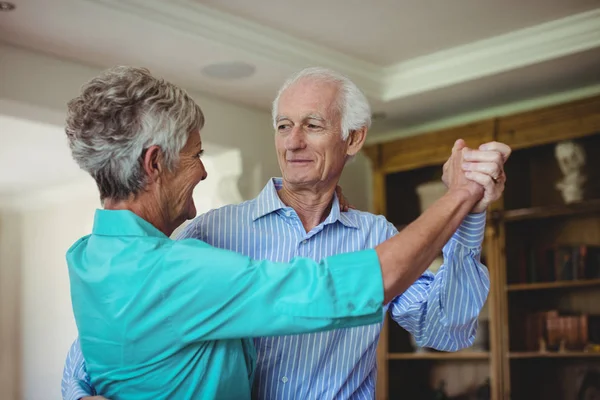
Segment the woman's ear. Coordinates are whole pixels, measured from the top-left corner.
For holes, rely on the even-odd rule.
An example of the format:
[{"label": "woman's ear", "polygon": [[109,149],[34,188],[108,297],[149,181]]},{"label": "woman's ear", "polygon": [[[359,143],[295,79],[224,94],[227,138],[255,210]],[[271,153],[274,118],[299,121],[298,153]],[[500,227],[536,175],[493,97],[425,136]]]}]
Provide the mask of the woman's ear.
[{"label": "woman's ear", "polygon": [[352,156],[356,155],[361,149],[365,143],[367,132],[367,127],[363,127],[356,130],[351,131],[348,138],[348,142],[347,155]]},{"label": "woman's ear", "polygon": [[157,181],[161,175],[164,171],[164,159],[162,150],[158,145],[154,145],[145,150],[142,161],[144,170],[150,181],[153,182]]}]

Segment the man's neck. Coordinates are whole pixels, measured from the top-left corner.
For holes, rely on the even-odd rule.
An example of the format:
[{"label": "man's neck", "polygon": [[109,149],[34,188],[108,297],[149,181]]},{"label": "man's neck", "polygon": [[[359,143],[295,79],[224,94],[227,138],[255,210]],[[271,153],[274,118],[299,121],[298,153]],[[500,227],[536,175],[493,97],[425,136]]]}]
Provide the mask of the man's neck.
[{"label": "man's neck", "polygon": [[287,206],[291,207],[295,210],[301,221],[306,232],[308,232],[325,220],[330,213],[333,201],[336,184],[332,184],[330,188],[298,188],[292,187],[284,181],[282,187],[278,192],[281,201]]}]

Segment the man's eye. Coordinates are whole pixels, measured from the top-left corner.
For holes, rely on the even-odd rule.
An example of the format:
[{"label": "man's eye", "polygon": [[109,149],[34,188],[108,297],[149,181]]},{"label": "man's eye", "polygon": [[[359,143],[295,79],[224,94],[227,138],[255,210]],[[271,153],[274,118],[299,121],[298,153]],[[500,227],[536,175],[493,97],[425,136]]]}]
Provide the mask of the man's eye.
[{"label": "man's eye", "polygon": [[279,130],[283,130],[287,128],[290,125],[286,124],[283,124],[279,125],[277,129]]},{"label": "man's eye", "polygon": [[309,124],[307,125],[309,129],[321,129],[321,127],[317,125],[313,124]]},{"label": "man's eye", "polygon": [[200,159],[204,154],[204,150],[201,151],[195,156]]}]

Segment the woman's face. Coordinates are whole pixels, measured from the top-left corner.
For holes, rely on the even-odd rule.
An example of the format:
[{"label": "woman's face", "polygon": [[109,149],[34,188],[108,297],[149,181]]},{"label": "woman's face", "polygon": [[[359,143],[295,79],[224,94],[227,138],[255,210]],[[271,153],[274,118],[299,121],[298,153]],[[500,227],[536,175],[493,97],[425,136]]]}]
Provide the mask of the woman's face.
[{"label": "woman's face", "polygon": [[187,220],[195,217],[197,212],[192,196],[194,189],[199,182],[207,178],[207,173],[200,157],[203,151],[201,139],[199,131],[195,131],[190,134],[187,142],[181,151],[179,160],[173,171],[169,173],[163,187],[163,199],[166,199],[166,204],[170,219],[177,227]]}]

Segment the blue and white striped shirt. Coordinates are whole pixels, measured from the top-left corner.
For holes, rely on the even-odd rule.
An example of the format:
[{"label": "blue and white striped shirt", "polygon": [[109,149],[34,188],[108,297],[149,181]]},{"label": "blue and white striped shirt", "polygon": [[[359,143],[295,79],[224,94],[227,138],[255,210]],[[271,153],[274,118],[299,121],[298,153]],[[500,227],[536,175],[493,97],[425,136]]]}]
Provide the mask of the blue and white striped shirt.
[{"label": "blue and white striped shirt", "polygon": [[[256,259],[286,262],[298,256],[319,260],[331,255],[374,247],[398,232],[384,217],[353,210],[341,214],[337,197],[326,220],[307,233],[294,210],[282,203],[277,194],[282,180],[275,178],[269,182],[257,198],[240,204],[227,206],[209,212],[195,219],[182,233],[180,238],[197,238],[217,247],[235,251]],[[255,340],[258,356],[252,397],[259,399],[374,399],[376,375],[376,350],[381,324],[367,326],[301,335],[259,338]],[[488,270],[479,262],[485,224],[485,213],[468,215],[443,250],[445,262],[435,276],[427,271],[404,293],[392,301],[387,308],[394,320],[414,335],[419,346],[454,351],[471,345],[476,331],[477,317],[486,300],[489,289]],[[73,346],[66,363],[63,384],[63,398],[73,400],[92,393],[87,391],[89,382],[77,340]]]}]

